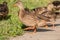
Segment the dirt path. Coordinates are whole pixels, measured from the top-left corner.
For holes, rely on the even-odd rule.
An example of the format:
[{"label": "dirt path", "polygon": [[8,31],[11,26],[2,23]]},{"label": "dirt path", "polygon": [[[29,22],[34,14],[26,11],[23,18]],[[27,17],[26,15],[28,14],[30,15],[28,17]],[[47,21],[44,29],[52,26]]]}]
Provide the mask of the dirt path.
[{"label": "dirt path", "polygon": [[12,40],[60,40],[60,19],[57,19],[56,23],[56,27],[57,28],[53,29],[50,27],[48,29],[44,28],[40,28],[36,31],[38,32],[34,34],[29,33],[31,32],[26,32],[23,36],[19,36],[12,38],[9,39]]}]

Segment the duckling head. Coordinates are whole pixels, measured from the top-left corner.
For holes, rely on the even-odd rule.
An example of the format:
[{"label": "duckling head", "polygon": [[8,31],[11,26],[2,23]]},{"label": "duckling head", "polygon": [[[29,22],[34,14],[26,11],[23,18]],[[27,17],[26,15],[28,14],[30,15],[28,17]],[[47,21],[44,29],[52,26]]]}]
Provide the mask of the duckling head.
[{"label": "duckling head", "polygon": [[21,1],[17,1],[14,5],[15,7],[19,7],[20,9],[24,9],[24,7]]},{"label": "duckling head", "polygon": [[47,7],[48,10],[51,11],[56,7],[51,3],[49,3]]}]

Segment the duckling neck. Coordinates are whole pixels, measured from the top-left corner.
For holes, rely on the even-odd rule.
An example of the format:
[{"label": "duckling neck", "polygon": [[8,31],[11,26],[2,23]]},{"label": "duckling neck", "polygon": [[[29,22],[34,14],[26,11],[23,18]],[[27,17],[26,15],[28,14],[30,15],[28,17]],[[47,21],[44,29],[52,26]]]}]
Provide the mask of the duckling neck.
[{"label": "duckling neck", "polygon": [[20,11],[19,9],[19,14],[18,15],[21,20],[24,16],[25,15],[25,11],[23,5],[22,7],[19,7]]}]

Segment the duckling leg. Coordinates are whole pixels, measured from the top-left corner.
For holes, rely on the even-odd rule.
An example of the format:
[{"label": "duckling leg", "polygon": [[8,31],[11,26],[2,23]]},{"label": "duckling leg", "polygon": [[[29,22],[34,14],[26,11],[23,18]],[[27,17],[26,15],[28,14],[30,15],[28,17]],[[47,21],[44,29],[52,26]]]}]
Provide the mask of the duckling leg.
[{"label": "duckling leg", "polygon": [[54,25],[55,22],[53,20],[52,24],[53,26],[53,30],[55,27],[55,23]]},{"label": "duckling leg", "polygon": [[46,24],[45,26],[46,30],[48,27]]},{"label": "duckling leg", "polygon": [[25,28],[24,30],[31,30],[33,28],[31,27],[27,27],[29,28]]},{"label": "duckling leg", "polygon": [[36,31],[36,26],[32,26],[32,27],[25,28],[24,30],[34,30],[34,34]]},{"label": "duckling leg", "polygon": [[26,28],[23,30],[30,30],[36,28],[34,26],[30,27],[32,26]]},{"label": "duckling leg", "polygon": [[36,33],[36,26],[34,26],[34,33]]},{"label": "duckling leg", "polygon": [[31,34],[35,34],[36,32],[36,26],[34,26],[32,27],[33,31],[32,33],[31,31]]},{"label": "duckling leg", "polygon": [[55,27],[55,23],[54,25],[55,22],[53,17],[51,22],[53,30]]}]

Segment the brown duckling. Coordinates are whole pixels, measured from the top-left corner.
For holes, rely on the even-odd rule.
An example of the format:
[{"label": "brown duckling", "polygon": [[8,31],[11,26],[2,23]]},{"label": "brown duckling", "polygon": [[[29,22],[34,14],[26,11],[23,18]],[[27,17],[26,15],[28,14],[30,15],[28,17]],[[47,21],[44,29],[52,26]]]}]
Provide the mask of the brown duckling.
[{"label": "brown duckling", "polygon": [[[35,13],[41,15],[38,17],[42,17],[40,16],[42,15],[49,19],[51,21],[49,21],[52,25],[53,23],[53,29],[54,27],[54,22],[56,18],[56,15],[54,11],[52,10],[55,8],[53,4],[50,3],[46,6],[48,7],[38,7],[34,9],[33,9]],[[48,22],[48,21],[47,20],[47,22]]]},{"label": "brown duckling", "polygon": [[36,31],[36,27],[46,25],[46,21],[45,21],[41,19],[36,15],[35,16],[35,12],[26,12],[26,11],[21,1],[17,1],[19,2],[15,2],[17,3],[13,6],[18,6],[20,10],[19,11],[19,15],[18,16],[20,20],[24,25],[28,26],[28,27],[24,29],[26,30],[33,29],[35,33]]},{"label": "brown duckling", "polygon": [[56,11],[57,18],[60,18],[60,1],[56,1],[58,0],[52,2],[54,6],[56,6],[55,10],[56,8]]},{"label": "brown duckling", "polygon": [[49,23],[53,24],[53,28],[56,28],[54,26],[56,18],[57,17],[55,13],[55,6],[53,4],[49,3],[45,9],[47,10],[41,14],[47,17],[49,17],[50,21]]}]

